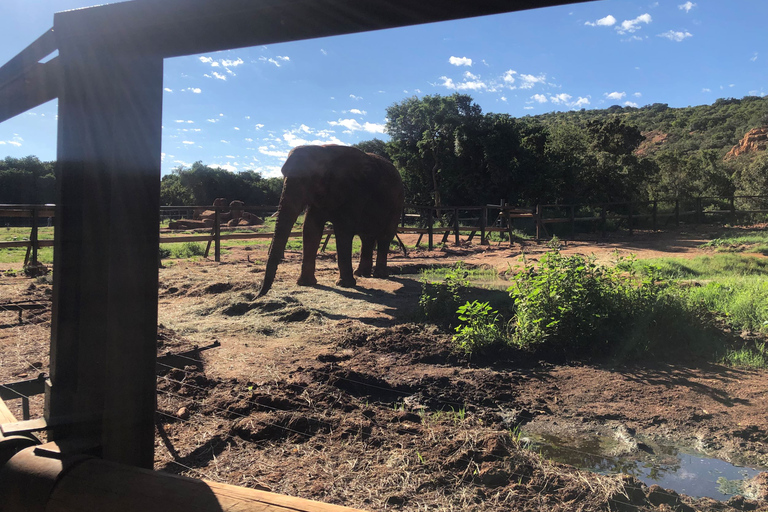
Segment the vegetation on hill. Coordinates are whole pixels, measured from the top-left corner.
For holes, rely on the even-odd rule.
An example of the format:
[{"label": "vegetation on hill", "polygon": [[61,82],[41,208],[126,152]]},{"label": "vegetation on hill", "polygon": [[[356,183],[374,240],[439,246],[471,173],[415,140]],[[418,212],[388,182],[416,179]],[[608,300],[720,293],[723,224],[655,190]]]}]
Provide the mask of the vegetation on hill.
[{"label": "vegetation on hill", "polygon": [[504,199],[513,204],[622,201],[698,195],[764,194],[768,173],[768,156],[763,152],[725,160],[725,155],[750,129],[768,125],[768,97],[746,97],[742,99],[721,99],[710,105],[671,109],[665,104],[655,104],[640,108],[614,106],[607,109],[563,112],[517,118],[501,114],[484,114],[468,95],[455,94],[451,96],[430,96],[408,98],[387,108],[387,130],[392,140],[386,143],[370,141],[360,145],[382,148],[404,175],[409,200],[417,203],[452,204],[476,204]]},{"label": "vegetation on hill", "polygon": [[[467,95],[409,97],[387,108],[389,142],[374,139],[356,144],[362,149],[390,158],[404,177],[408,203],[455,205],[497,203],[501,198],[513,205],[530,205],[538,203],[588,203],[713,195],[760,195],[768,191],[768,151],[751,151],[732,159],[725,156],[751,129],[768,126],[768,96],[717,100],[714,104],[674,109],[659,103],[639,108],[614,106],[610,108],[551,113],[517,118],[504,114],[486,113]],[[281,178],[264,178],[254,170],[235,173],[196,162],[190,167],[180,166],[161,179],[161,205],[208,205],[217,197],[242,200],[249,204],[278,204],[282,182]],[[8,157],[0,162],[0,203],[54,203],[54,164],[32,156],[20,159]]]}]

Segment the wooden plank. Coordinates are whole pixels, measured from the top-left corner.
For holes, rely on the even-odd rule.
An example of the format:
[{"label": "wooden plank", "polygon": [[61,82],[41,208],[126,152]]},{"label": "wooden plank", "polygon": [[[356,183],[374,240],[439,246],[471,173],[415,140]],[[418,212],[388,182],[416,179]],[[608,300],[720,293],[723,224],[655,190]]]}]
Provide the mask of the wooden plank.
[{"label": "wooden plank", "polygon": [[0,433],[7,437],[13,435],[26,434],[39,431],[43,431],[48,429],[48,424],[44,418],[38,418],[36,419],[22,421],[18,421],[0,424]]},{"label": "wooden plank", "polygon": [[[32,207],[27,208],[0,208],[0,217],[22,217],[27,218],[32,216]],[[50,207],[36,208],[38,213],[38,217],[55,217],[55,209]]]},{"label": "wooden plank", "polygon": [[137,511],[150,512],[188,511],[207,512],[354,512],[354,509],[269,492],[190,478],[111,463],[96,459],[90,459],[77,464],[61,476],[49,499],[45,512],[69,512],[76,510],[83,512],[133,512]]},{"label": "wooden plank", "polygon": [[7,424],[12,424],[17,422],[15,417],[8,408],[5,404],[1,398],[0,401],[0,426]]},{"label": "wooden plank", "polygon": [[[31,245],[31,241],[27,240],[23,241],[0,241],[0,249],[7,248],[12,248],[27,247]],[[38,247],[51,247],[55,245],[55,240],[38,240]]]},{"label": "wooden plank", "polygon": [[338,35],[479,16],[581,2],[587,0],[517,0],[513,2],[499,2],[495,0],[477,0],[470,2],[459,0],[423,0],[416,2],[409,0],[284,0],[280,1],[230,0],[138,0],[58,13],[54,16],[55,26],[67,29],[63,35],[58,33],[60,45],[63,38],[99,40],[121,32],[140,36],[161,58],[212,52],[221,50]]}]

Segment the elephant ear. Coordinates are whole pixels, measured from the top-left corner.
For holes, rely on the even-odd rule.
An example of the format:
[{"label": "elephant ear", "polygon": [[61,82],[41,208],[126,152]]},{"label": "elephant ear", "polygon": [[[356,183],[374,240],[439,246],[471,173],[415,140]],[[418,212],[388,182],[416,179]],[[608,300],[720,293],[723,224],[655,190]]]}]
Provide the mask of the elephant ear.
[{"label": "elephant ear", "polygon": [[290,152],[281,170],[282,174],[286,177],[297,178],[304,178],[321,175],[329,169],[334,153],[330,146],[298,146]]}]

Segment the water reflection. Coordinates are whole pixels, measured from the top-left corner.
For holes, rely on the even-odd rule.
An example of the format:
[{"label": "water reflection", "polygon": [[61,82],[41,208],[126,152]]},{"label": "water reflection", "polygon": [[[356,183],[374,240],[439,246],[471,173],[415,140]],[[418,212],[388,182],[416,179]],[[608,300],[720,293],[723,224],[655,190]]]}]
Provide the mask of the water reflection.
[{"label": "water reflection", "polygon": [[739,466],[717,459],[706,457],[699,453],[648,441],[634,443],[631,449],[627,449],[626,440],[611,436],[600,436],[568,437],[549,435],[530,434],[525,437],[531,449],[540,452],[543,457],[602,474],[614,474],[623,473],[636,477],[647,485],[657,484],[664,488],[673,490],[694,497],[707,497],[723,501],[736,494],[742,494],[742,483],[764,470]]}]

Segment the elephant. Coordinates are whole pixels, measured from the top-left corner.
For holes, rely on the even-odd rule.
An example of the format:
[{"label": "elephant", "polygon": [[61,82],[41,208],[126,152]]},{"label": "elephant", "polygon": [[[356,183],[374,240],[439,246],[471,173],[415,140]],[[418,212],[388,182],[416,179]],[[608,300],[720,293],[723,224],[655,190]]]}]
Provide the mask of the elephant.
[{"label": "elephant", "polygon": [[[285,177],[278,210],[274,237],[271,243],[264,278],[258,296],[263,296],[270,290],[292,228],[300,213],[306,208],[303,232],[303,253],[301,273],[297,281],[297,285],[310,286],[317,284],[315,276],[315,262],[325,223],[329,221],[333,224],[337,247],[337,260],[340,277],[336,284],[343,287],[356,286],[355,276],[371,276],[382,278],[387,276],[387,252],[395,235],[404,204],[404,189],[400,173],[387,159],[349,146],[333,145],[297,146],[289,154],[281,170]],[[352,262],[352,243],[355,235],[359,236],[362,244],[359,265],[353,275]],[[374,246],[378,246],[375,270],[373,265]]]}]

